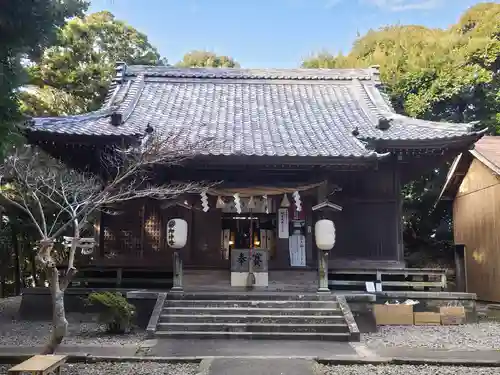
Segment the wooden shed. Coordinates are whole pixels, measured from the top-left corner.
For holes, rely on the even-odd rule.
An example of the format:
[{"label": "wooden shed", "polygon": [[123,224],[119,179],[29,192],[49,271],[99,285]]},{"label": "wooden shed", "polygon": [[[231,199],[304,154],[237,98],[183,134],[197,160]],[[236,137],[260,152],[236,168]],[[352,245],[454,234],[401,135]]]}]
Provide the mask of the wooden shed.
[{"label": "wooden shed", "polygon": [[500,236],[500,137],[485,136],[475,144],[475,148],[458,156],[450,168],[445,185],[441,193],[440,200],[451,200],[453,204],[453,222],[454,240],[457,245],[464,245],[465,273],[466,292],[476,293],[479,299],[487,301],[500,301]]}]

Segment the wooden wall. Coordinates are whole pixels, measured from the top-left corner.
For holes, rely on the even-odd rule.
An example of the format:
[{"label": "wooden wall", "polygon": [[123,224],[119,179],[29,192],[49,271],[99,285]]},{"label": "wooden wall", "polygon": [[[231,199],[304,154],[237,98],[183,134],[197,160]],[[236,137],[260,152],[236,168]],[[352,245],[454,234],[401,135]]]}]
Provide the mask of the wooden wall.
[{"label": "wooden wall", "polygon": [[454,203],[454,210],[453,214],[455,243],[466,245],[466,268],[467,288],[468,292],[476,293],[479,299],[500,302],[500,179],[488,168],[478,160],[474,159],[460,187]]},{"label": "wooden wall", "polygon": [[189,262],[185,264],[200,267],[220,267],[229,269],[229,260],[224,260],[222,256],[221,247],[221,241],[222,221],[221,210],[215,208],[215,200],[208,212],[193,210],[193,220],[191,229],[192,237],[192,242],[190,248],[186,250],[190,252],[191,257]]},{"label": "wooden wall", "polygon": [[166,246],[166,224],[169,219],[175,217],[182,217],[189,221],[189,213],[177,206],[166,209],[162,209],[159,202],[154,200],[142,200],[127,203],[123,205],[118,214],[103,214],[101,220],[100,258],[99,262],[105,264],[135,266],[143,266],[169,269],[172,265],[172,250]]},{"label": "wooden wall", "polygon": [[363,172],[354,176],[350,186],[333,195],[330,199],[343,207],[343,211],[329,215],[336,225],[337,242],[334,249],[330,253],[330,259],[363,260],[372,260],[403,261],[404,255],[402,232],[402,214],[400,176],[396,165],[392,164],[381,170]]},{"label": "wooden wall", "polygon": [[[104,217],[101,224],[104,231],[102,240],[103,258],[116,263],[121,259],[125,262],[150,265],[156,267],[172,267],[172,250],[165,244],[165,229],[167,221],[174,217],[184,218],[188,223],[188,244],[181,252],[185,266],[207,268],[229,268],[229,260],[223,259],[221,251],[221,211],[215,208],[216,197],[210,197],[210,209],[207,213],[197,209],[190,210],[180,206],[173,206],[162,210],[160,202],[154,201],[131,203],[123,208],[123,215]],[[376,171],[358,171],[332,175],[332,180],[341,181],[342,191],[327,198],[343,207],[342,212],[330,214],[337,228],[337,243],[330,255],[331,260],[378,260],[401,261],[403,256],[401,225],[401,213],[400,190],[398,170],[392,164]],[[311,207],[317,203],[319,199],[313,191],[302,196],[306,219],[306,228],[310,227],[311,231],[306,230],[306,243],[307,265],[316,268],[317,254],[313,232],[317,214],[312,212]],[[276,255],[270,264],[270,268],[283,269],[290,267],[288,239],[276,239]],[[192,197],[199,205],[199,197]]]},{"label": "wooden wall", "polygon": [[343,211],[332,216],[336,226],[337,243],[330,256],[332,259],[336,258],[340,258],[380,260],[398,260],[397,233],[397,229],[394,218],[396,207],[396,202],[359,201],[355,202],[349,202],[344,205]]}]

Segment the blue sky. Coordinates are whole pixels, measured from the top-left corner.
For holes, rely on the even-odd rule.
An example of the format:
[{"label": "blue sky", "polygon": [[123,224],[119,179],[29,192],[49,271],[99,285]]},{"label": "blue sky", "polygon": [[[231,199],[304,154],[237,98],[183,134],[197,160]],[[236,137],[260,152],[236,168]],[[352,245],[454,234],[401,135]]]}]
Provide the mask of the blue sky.
[{"label": "blue sky", "polygon": [[358,32],[362,34],[368,30],[390,24],[420,24],[432,27],[447,27],[457,21],[461,13],[480,1],[468,0],[92,0],[90,11],[110,10],[116,16],[148,35],[151,43],[172,63],[178,62],[186,52],[195,49],[208,50],[233,57],[244,67],[251,68],[274,67],[289,68],[298,67],[303,58],[322,50],[347,52]]}]

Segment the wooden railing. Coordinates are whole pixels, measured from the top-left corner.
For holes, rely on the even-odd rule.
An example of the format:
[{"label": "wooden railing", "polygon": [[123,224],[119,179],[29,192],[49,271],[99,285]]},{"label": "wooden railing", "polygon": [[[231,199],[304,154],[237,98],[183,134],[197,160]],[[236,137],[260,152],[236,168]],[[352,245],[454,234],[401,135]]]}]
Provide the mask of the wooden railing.
[{"label": "wooden railing", "polygon": [[345,290],[365,290],[366,282],[377,282],[381,284],[383,291],[409,290],[440,291],[446,290],[447,286],[447,269],[429,269],[405,268],[403,269],[343,269],[329,270],[329,285],[330,289]]},{"label": "wooden railing", "polygon": [[79,268],[78,272],[69,287],[88,288],[140,288],[163,289],[171,289],[173,282],[173,273],[171,269],[165,271],[157,269],[140,268],[108,265],[109,266],[87,266]]}]

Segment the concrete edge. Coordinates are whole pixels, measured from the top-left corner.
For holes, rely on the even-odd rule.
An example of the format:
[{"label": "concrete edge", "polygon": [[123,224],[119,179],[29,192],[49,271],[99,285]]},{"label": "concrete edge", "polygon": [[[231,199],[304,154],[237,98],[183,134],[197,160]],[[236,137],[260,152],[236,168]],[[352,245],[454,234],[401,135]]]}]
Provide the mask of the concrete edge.
[{"label": "concrete edge", "polygon": [[[467,367],[500,367],[500,360],[465,360],[413,358],[396,357],[392,358],[379,357],[373,358],[365,358],[354,356],[339,356],[328,358],[321,358],[306,356],[291,357],[289,356],[203,356],[169,357],[126,356],[96,356],[85,354],[80,355],[68,355],[68,363],[129,362],[146,362],[169,363],[187,363],[200,364],[205,363],[205,366],[201,366],[199,370],[202,370],[211,364],[213,359],[222,358],[247,359],[288,359],[292,358],[297,359],[312,360],[320,364],[327,365],[421,365],[446,366]],[[32,355],[0,354],[0,364],[7,364],[18,363],[33,356]]]},{"label": "concrete edge", "polygon": [[[146,362],[169,363],[193,363],[197,364],[201,363],[204,358],[200,357],[170,357],[126,356],[97,356],[86,354],[76,355],[68,354],[67,363],[87,363],[110,362]],[[21,355],[17,354],[0,354],[0,364],[7,364],[18,363],[33,357],[35,354],[26,355],[26,354]]]},{"label": "concrete edge", "polygon": [[399,365],[411,364],[414,365],[424,365],[447,366],[474,367],[500,367],[500,358],[497,360],[484,360],[480,359],[474,360],[450,359],[431,359],[407,358],[401,357],[399,358],[393,358],[391,362],[392,364]]},{"label": "concrete edge", "polygon": [[385,365],[383,366],[392,365],[396,366],[405,365],[447,366],[456,367],[500,367],[500,360],[479,360],[443,359],[393,357],[393,358],[380,357],[374,358],[354,358],[350,359],[342,358],[319,358],[315,360],[319,363],[326,365]]},{"label": "concrete edge", "polygon": [[477,301],[477,297],[476,293],[450,292],[439,292],[417,291],[384,291],[380,292],[376,292],[375,295],[378,297],[393,298],[406,298],[436,300],[458,300],[456,301],[464,300]]},{"label": "concrete edge", "polygon": [[350,341],[360,341],[360,332],[357,324],[350,308],[344,296],[341,295],[337,296],[337,301],[344,316],[345,321],[348,327],[350,334]]},{"label": "concrete edge", "polygon": [[150,338],[154,337],[155,333],[157,329],[158,322],[164,306],[165,302],[167,298],[167,294],[168,293],[164,292],[162,293],[158,293],[158,294],[155,305],[146,329],[147,336]]},{"label": "concrete edge", "polygon": [[198,372],[197,375],[205,375],[210,373],[210,369],[213,361],[213,358],[206,358],[201,361],[198,368]]}]

